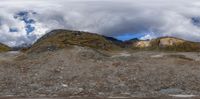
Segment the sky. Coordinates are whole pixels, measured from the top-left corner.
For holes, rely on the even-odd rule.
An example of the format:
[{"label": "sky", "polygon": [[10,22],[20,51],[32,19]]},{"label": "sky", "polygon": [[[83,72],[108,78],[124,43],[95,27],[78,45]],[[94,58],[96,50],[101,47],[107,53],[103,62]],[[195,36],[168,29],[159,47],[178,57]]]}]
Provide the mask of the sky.
[{"label": "sky", "polygon": [[113,37],[123,40],[131,39],[136,37],[140,39],[151,39],[164,36],[171,36],[180,38],[191,41],[200,42],[200,0],[0,0],[0,42],[6,44],[10,46],[16,46],[27,43],[32,44],[39,38],[50,31],[56,29],[64,29],[85,31]]}]

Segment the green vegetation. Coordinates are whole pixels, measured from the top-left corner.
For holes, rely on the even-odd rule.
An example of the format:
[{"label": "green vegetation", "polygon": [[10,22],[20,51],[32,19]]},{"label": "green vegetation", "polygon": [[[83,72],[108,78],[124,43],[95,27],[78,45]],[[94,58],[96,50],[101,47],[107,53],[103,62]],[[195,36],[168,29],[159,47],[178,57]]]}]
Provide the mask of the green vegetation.
[{"label": "green vegetation", "polygon": [[11,50],[11,48],[5,45],[0,43],[0,52],[5,52]]},{"label": "green vegetation", "polygon": [[120,43],[121,45],[121,42],[113,38],[101,36],[101,35],[90,33],[77,31],[59,30],[55,30],[47,34],[38,40],[28,51],[29,52],[42,52],[48,50],[52,51],[55,50],[70,47],[71,45],[75,45],[79,46],[88,47],[99,50],[113,51],[122,49]]}]

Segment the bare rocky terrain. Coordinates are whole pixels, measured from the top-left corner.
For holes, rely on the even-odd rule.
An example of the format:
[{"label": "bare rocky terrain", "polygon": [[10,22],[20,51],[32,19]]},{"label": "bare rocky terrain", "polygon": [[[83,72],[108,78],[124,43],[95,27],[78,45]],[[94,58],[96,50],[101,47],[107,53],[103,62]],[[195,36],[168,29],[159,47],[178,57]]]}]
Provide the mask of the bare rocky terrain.
[{"label": "bare rocky terrain", "polygon": [[157,39],[150,41],[138,41],[132,40],[125,42],[120,41],[116,39],[95,34],[77,31],[59,30],[54,30],[41,38],[31,46],[27,48],[23,48],[19,51],[10,51],[11,48],[5,45],[1,45],[0,48],[2,48],[0,55],[0,97],[4,98],[12,99],[12,97],[31,97],[35,98],[42,97],[65,97],[73,99],[80,99],[92,97],[92,99],[112,98],[117,99],[130,98],[143,99],[141,98],[150,99],[168,99],[175,98],[179,99],[186,98],[196,99],[200,94],[200,43],[185,41],[184,40],[170,37]]},{"label": "bare rocky terrain", "polygon": [[189,95],[200,95],[200,53],[196,52],[181,52],[177,53],[171,52],[145,51],[126,51],[110,52],[93,50],[93,49],[85,47],[75,46],[55,51],[48,51],[38,54],[30,54],[19,52],[8,52],[0,54],[0,96],[13,96],[36,97],[68,97],[72,96],[93,97],[136,97],[178,95],[178,94]]}]

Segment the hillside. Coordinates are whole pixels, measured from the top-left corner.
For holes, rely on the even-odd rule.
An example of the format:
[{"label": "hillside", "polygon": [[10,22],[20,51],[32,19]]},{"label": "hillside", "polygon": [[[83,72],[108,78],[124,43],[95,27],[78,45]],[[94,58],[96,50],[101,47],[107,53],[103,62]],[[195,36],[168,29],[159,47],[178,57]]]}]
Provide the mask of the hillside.
[{"label": "hillside", "polygon": [[[81,97],[95,97],[102,97],[102,99],[106,99],[106,97],[129,97],[133,97],[156,96],[176,94],[189,94],[200,95],[199,88],[200,90],[200,80],[199,73],[200,69],[199,65],[200,61],[199,53],[193,52],[176,53],[153,51],[120,52],[115,54],[111,53],[101,53],[91,48],[76,46],[72,47],[74,48],[68,48],[52,51],[48,51],[41,53],[28,54],[22,53],[0,53],[0,68],[1,72],[0,81],[0,96],[8,96],[31,97],[74,97],[72,96]],[[163,99],[162,97],[157,99]],[[89,98],[93,99],[97,98]]]},{"label": "hillside", "polygon": [[60,30],[54,30],[49,33],[48,33],[41,38],[34,44],[32,46],[28,51],[29,52],[41,52],[49,50],[50,51],[71,47],[73,45],[75,45],[85,47],[89,47],[94,49],[101,50],[111,51],[123,49],[120,47],[122,46],[122,42],[118,40],[111,37],[107,37],[100,35],[92,33],[78,31]]},{"label": "hillside", "polygon": [[32,52],[37,52],[54,51],[59,49],[70,48],[75,45],[77,46],[86,47],[92,48],[96,50],[111,51],[132,50],[139,50],[144,51],[142,50],[155,51],[168,51],[187,52],[199,52],[200,50],[200,43],[196,42],[187,41],[185,40],[173,37],[161,37],[156,39],[150,40],[146,40],[132,39],[128,41],[123,42],[114,38],[101,35],[93,33],[79,31],[63,30],[53,30],[42,37],[28,49],[22,49],[23,51]]},{"label": "hillside", "polygon": [[170,51],[179,51],[184,52],[182,51],[191,52],[199,52],[200,50],[200,43],[196,42],[187,41],[185,40],[173,37],[162,37],[157,39],[142,41],[144,40],[131,40],[126,42],[130,48],[134,49],[145,50],[153,50]]},{"label": "hillside", "polygon": [[3,52],[11,50],[11,48],[1,43],[0,44],[0,52]]},{"label": "hillside", "polygon": [[[82,97],[93,97],[90,99],[95,99],[95,97],[105,98],[122,97],[127,97],[131,99],[134,97],[148,97],[176,95],[182,94],[191,95],[200,95],[200,72],[199,74],[200,68],[199,66],[200,62],[200,52],[162,52],[156,50],[166,50],[179,51],[182,47],[184,51],[197,51],[198,43],[191,42],[180,39],[169,37],[165,37],[152,40],[141,41],[134,39],[128,42],[122,42],[113,38],[85,32],[62,30],[55,30],[45,35],[29,48],[19,51],[15,51],[0,53],[0,68],[1,72],[0,81],[0,96],[38,97]],[[134,50],[130,51],[130,48],[142,49],[138,51]],[[143,51],[143,49],[147,49],[150,51]],[[124,45],[129,45],[126,47],[122,46]],[[167,49],[169,48],[175,48],[173,49]]]}]

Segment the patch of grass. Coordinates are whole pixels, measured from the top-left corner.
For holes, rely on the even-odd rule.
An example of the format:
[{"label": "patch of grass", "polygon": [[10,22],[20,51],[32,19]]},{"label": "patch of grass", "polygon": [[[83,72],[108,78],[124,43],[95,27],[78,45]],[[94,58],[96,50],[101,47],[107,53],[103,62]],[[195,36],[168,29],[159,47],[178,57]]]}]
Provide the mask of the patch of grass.
[{"label": "patch of grass", "polygon": [[4,52],[12,50],[11,49],[11,48],[5,45],[0,43],[0,52]]},{"label": "patch of grass", "polygon": [[59,30],[55,30],[51,32],[44,36],[35,43],[28,51],[31,52],[35,52],[33,51],[39,52],[47,50],[55,50],[70,47],[68,46],[75,45],[84,47],[88,47],[99,50],[104,50],[108,51],[119,50],[121,49],[121,46],[117,44],[119,44],[119,42],[116,42],[117,40],[113,38],[107,38],[101,35],[90,33],[77,31]]}]

